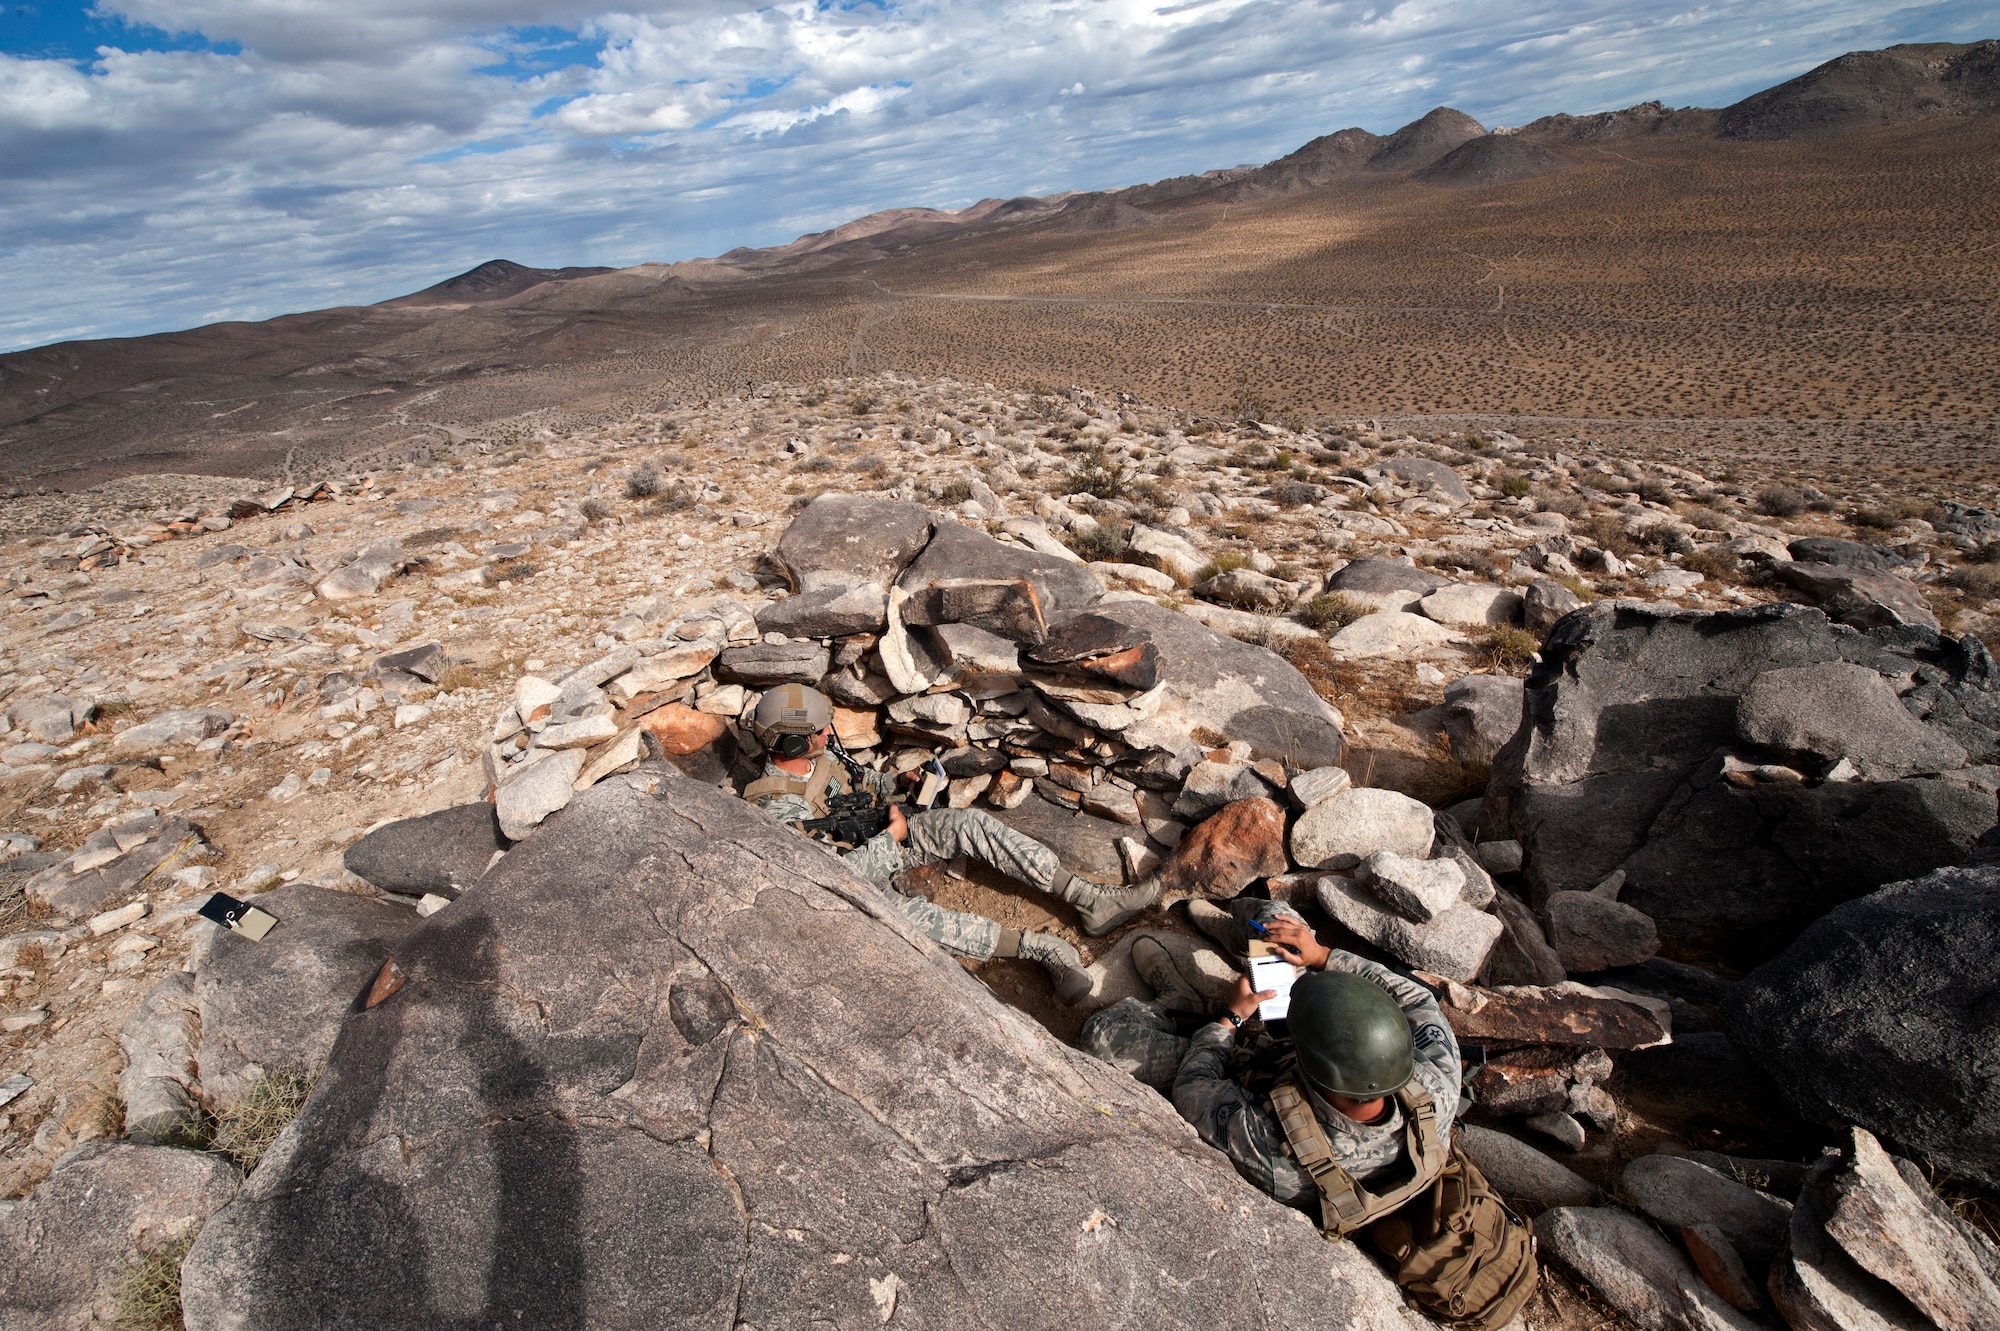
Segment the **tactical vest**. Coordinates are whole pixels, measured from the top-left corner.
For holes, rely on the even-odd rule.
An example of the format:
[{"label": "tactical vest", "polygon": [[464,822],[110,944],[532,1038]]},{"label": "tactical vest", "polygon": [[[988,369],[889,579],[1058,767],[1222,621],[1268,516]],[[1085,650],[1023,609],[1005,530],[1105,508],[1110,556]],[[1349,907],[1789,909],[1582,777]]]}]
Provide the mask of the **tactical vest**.
[{"label": "tactical vest", "polygon": [[1437,1131],[1435,1110],[1429,1094],[1406,1086],[1395,1093],[1403,1115],[1404,1156],[1411,1166],[1410,1176],[1379,1192],[1362,1187],[1337,1161],[1324,1129],[1297,1081],[1288,1078],[1271,1087],[1271,1103],[1299,1165],[1307,1171],[1320,1191],[1322,1215],[1321,1228],[1329,1237],[1342,1238],[1401,1207],[1436,1178],[1446,1164],[1447,1150]]},{"label": "tactical vest", "polygon": [[741,797],[753,803],[767,796],[792,795],[801,797],[807,802],[810,818],[825,818],[830,810],[827,800],[828,790],[839,782],[843,770],[831,755],[822,753],[815,761],[810,773],[804,777],[781,775],[765,776],[744,787]]},{"label": "tactical vest", "polygon": [[1464,1331],[1497,1331],[1512,1321],[1538,1288],[1538,1265],[1532,1224],[1512,1211],[1456,1143],[1446,1150],[1438,1137],[1432,1101],[1405,1088],[1396,1093],[1404,1115],[1406,1157],[1414,1163],[1410,1178],[1378,1194],[1362,1188],[1334,1161],[1329,1141],[1298,1084],[1287,1079],[1271,1089],[1271,1099],[1295,1156],[1321,1190],[1323,1235],[1336,1241],[1365,1226],[1369,1241],[1388,1262],[1399,1286],[1426,1315]]}]

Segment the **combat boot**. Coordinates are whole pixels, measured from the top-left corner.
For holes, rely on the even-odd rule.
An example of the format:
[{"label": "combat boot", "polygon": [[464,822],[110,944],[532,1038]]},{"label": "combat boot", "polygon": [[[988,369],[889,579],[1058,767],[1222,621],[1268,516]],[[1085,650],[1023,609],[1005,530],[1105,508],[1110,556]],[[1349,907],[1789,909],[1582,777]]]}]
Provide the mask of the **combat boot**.
[{"label": "combat boot", "polygon": [[1155,905],[1161,893],[1161,885],[1157,875],[1123,888],[1100,883],[1072,873],[1056,892],[1061,899],[1077,907],[1085,933],[1093,937],[1103,936]]},{"label": "combat boot", "polygon": [[1210,1004],[1190,978],[1183,974],[1172,952],[1153,935],[1143,934],[1135,938],[1131,951],[1131,960],[1140,978],[1153,990],[1156,1000],[1170,1011],[1193,1015],[1206,1015],[1210,1010]]},{"label": "combat boot", "polygon": [[1189,920],[1228,955],[1234,958],[1243,958],[1247,955],[1249,931],[1245,923],[1232,911],[1201,898],[1190,898],[1185,904]]},{"label": "combat boot", "polygon": [[1094,985],[1093,979],[1083,967],[1079,954],[1064,940],[1050,935],[1010,930],[1003,931],[995,956],[1016,956],[1038,962],[1049,976],[1056,998],[1065,1005],[1073,1005],[1088,997]]}]

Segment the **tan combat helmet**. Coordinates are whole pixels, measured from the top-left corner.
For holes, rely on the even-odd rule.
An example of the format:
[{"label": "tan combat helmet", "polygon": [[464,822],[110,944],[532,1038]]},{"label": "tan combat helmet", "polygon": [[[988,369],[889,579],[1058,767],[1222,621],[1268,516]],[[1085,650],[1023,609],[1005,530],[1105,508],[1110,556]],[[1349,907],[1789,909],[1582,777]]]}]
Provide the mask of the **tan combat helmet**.
[{"label": "tan combat helmet", "polygon": [[784,758],[802,758],[812,752],[814,740],[832,721],[832,708],[827,696],[814,689],[794,683],[775,687],[765,692],[752,713],[750,727],[760,740]]}]

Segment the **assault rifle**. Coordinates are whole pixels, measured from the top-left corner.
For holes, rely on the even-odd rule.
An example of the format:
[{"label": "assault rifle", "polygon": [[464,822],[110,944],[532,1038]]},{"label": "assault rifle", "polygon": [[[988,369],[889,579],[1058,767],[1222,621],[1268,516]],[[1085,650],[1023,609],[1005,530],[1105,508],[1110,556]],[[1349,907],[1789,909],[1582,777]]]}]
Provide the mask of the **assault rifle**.
[{"label": "assault rifle", "polygon": [[826,817],[803,820],[800,825],[807,834],[849,846],[859,846],[886,830],[890,821],[890,806],[879,802],[874,794],[865,791],[856,791],[851,793],[832,795],[827,801],[830,812]]}]

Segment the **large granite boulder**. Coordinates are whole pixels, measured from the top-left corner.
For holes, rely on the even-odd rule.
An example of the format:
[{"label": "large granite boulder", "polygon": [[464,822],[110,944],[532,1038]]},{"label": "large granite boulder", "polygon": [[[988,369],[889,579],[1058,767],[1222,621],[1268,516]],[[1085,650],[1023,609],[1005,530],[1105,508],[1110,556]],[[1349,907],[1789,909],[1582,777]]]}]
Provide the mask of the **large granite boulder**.
[{"label": "large granite boulder", "polygon": [[812,501],[788,526],[774,552],[775,562],[786,572],[798,593],[858,587],[864,584],[889,585],[931,538],[931,514],[921,505],[866,496],[827,493]]},{"label": "large granite boulder", "polygon": [[418,917],[406,907],[305,884],[294,884],[257,896],[252,902],[280,921],[259,941],[204,923],[198,927],[215,932],[196,974],[194,997],[199,1006],[201,1039],[197,1062],[203,1098],[212,1112],[225,1113],[270,1069],[313,1070],[329,1055],[345,1012]]},{"label": "large granite boulder", "polygon": [[910,592],[959,581],[1023,581],[1032,583],[1044,622],[1093,603],[1104,594],[1103,584],[1087,568],[1050,555],[1002,543],[980,531],[952,521],[940,520],[928,545],[903,573],[896,585]]},{"label": "large granite boulder", "polygon": [[343,859],[344,868],[384,891],[420,897],[429,894],[454,898],[476,881],[509,843],[502,834],[493,804],[477,801],[390,823],[368,833],[346,849]]},{"label": "large granite boulder", "polygon": [[1896,883],[1838,908],[1806,929],[1791,946],[1736,987],[1723,1012],[1729,1039],[1772,1076],[1805,1118],[1822,1122],[1858,1124],[1957,1173],[2000,1187],[2000,975],[1992,960],[2000,953],[2000,867],[1948,868],[1914,881]]},{"label": "large granite boulder", "polygon": [[1858,629],[1907,624],[1938,630],[1939,622],[1914,584],[1900,577],[1856,566],[1800,560],[1775,566],[1777,579],[1806,602],[1823,609],[1829,617]]},{"label": "large granite boulder", "polygon": [[1450,579],[1412,565],[1376,556],[1367,556],[1351,562],[1331,575],[1326,582],[1327,590],[1376,595],[1399,592],[1409,592],[1421,596],[1451,584]]},{"label": "large granite boulder", "polygon": [[465,897],[419,924],[372,991],[380,1002],[351,1013],[317,1092],[234,1202],[211,1219],[182,1269],[189,1329],[532,1327],[1195,1326],[1343,1325],[1421,1331],[1393,1285],[1355,1245],[1327,1245],[1306,1216],[1272,1202],[1193,1136],[1166,1101],[1008,1008],[838,862],[723,792],[653,765],[585,790]]},{"label": "large granite boulder", "polygon": [[172,1148],[93,1140],[58,1158],[50,1177],[0,1221],[0,1326],[12,1331],[72,1331],[76,1328],[111,1325],[118,1316],[118,1291],[126,1266],[183,1241],[236,1192],[237,1171],[221,1156]]},{"label": "large granite boulder", "polygon": [[1275,759],[1294,772],[1339,765],[1345,750],[1340,712],[1322,699],[1296,669],[1269,649],[1230,638],[1180,613],[1148,600],[1113,600],[1092,607],[1094,616],[1149,632],[1159,654],[1159,681],[1165,692],[1158,712],[1141,726],[1130,727],[1122,738],[1138,747],[1152,742],[1154,732],[1171,731],[1201,741],[1209,733],[1251,744],[1254,757]]},{"label": "large granite boulder", "polygon": [[1717,614],[1598,602],[1568,616],[1553,631],[1527,683],[1521,729],[1497,755],[1482,826],[1521,841],[1537,906],[1556,890],[1589,888],[1620,868],[1627,874],[1621,900],[1655,920],[1667,954],[1709,951],[1746,965],[1767,959],[1835,904],[1965,857],[1995,819],[2000,722],[2000,675],[1983,644],[1904,625],[1856,632],[1802,606],[1780,604]]}]

